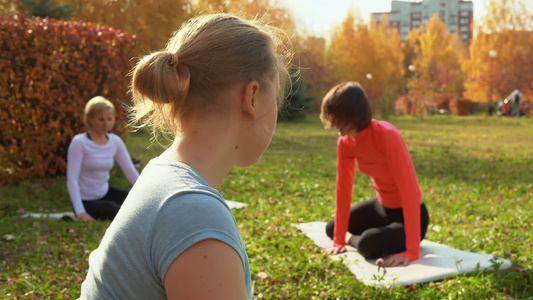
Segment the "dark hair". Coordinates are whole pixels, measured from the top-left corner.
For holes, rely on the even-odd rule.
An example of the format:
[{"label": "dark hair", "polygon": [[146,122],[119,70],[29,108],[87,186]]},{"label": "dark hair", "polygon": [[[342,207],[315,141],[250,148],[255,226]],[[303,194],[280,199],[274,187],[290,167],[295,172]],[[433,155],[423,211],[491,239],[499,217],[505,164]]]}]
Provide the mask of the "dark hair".
[{"label": "dark hair", "polygon": [[330,90],[323,99],[320,118],[327,129],[334,127],[339,128],[354,129],[359,132],[365,129],[370,125],[372,118],[372,113],[368,99],[363,89],[358,82],[346,82],[337,85]]}]

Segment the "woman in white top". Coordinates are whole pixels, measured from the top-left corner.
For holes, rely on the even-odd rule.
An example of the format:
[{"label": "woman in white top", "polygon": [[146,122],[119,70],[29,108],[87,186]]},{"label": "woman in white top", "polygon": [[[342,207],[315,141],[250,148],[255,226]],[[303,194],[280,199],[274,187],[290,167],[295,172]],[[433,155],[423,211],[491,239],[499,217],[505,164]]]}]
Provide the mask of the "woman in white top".
[{"label": "woman in white top", "polygon": [[126,147],[121,138],[110,132],[115,122],[115,109],[112,103],[103,97],[98,96],[91,99],[86,105],[84,112],[84,122],[88,130],[84,133],[77,134],[70,143],[67,156],[67,186],[75,214],[84,221],[91,221],[95,219],[113,219],[127,195],[129,191],[108,185],[109,174],[114,165],[115,159],[123,171],[132,186],[140,175],[135,168]]}]

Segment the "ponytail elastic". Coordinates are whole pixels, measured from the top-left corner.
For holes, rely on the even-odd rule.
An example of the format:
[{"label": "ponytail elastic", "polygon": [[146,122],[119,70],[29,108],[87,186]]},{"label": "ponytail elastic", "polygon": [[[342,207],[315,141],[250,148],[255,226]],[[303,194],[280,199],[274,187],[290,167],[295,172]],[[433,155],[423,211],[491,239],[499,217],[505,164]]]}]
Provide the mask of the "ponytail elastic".
[{"label": "ponytail elastic", "polygon": [[170,60],[168,64],[170,65],[168,66],[172,66],[178,63],[178,57],[177,53],[175,53],[169,52],[171,56]]}]

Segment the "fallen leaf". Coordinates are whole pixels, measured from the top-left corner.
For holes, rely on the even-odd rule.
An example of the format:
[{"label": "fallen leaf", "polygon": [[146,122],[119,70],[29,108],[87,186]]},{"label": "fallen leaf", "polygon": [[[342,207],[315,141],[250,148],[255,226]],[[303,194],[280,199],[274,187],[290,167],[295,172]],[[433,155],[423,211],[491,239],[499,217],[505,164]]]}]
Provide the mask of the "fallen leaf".
[{"label": "fallen leaf", "polygon": [[11,240],[15,239],[15,236],[11,234],[4,234],[3,237],[3,239],[7,241],[11,241]]},{"label": "fallen leaf", "polygon": [[268,274],[265,272],[259,272],[257,275],[258,280],[260,281],[264,280],[268,278]]}]

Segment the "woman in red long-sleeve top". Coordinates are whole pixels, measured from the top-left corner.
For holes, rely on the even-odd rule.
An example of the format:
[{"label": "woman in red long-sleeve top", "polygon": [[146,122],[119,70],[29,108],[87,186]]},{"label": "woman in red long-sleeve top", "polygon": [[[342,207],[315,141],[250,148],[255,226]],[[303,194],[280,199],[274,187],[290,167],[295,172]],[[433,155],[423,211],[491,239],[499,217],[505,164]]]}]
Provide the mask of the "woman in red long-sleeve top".
[{"label": "woman in red long-sleeve top", "polygon": [[[401,264],[405,265],[419,258],[421,241],[425,235],[429,221],[428,211],[423,201],[414,166],[405,142],[397,129],[388,122],[373,119],[367,97],[361,86],[355,82],[346,82],[333,87],[322,100],[321,119],[326,128],[336,128],[340,134],[337,145],[337,171],[335,201],[335,218],[326,225],[326,232],[334,241],[334,246],[325,251],[330,254],[344,253],[346,243],[356,248],[366,258],[376,258],[388,255],[383,265],[389,267]],[[376,197],[351,206],[356,164],[362,173],[370,176],[374,188],[376,192]]]}]

